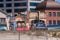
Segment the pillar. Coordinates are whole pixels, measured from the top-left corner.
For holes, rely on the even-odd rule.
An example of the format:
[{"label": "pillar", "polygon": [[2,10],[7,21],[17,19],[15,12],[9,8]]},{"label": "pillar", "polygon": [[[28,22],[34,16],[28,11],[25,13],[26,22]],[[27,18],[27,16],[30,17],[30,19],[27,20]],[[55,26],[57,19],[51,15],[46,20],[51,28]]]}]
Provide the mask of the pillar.
[{"label": "pillar", "polygon": [[9,26],[10,26],[9,22],[9,18],[7,16],[6,21],[8,30],[9,30]]}]

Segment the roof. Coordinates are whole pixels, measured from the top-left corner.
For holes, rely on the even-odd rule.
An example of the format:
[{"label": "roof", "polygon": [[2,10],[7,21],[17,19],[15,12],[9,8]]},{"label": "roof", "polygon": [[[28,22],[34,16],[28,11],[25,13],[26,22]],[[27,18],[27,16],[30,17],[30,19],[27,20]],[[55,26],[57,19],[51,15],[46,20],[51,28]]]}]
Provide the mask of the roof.
[{"label": "roof", "polygon": [[58,3],[54,1],[50,0],[48,0],[41,2],[37,7],[36,5],[36,10],[45,9],[60,9],[60,3]]},{"label": "roof", "polygon": [[4,11],[0,9],[0,13],[1,12],[7,16],[11,16],[9,15]]}]

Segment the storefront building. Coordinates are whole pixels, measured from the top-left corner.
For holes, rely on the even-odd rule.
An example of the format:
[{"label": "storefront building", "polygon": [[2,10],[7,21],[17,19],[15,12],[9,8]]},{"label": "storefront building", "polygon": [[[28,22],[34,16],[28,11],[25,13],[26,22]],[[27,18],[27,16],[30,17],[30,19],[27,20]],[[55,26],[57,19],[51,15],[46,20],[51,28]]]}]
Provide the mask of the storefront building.
[{"label": "storefront building", "polygon": [[46,18],[46,25],[56,25],[60,24],[60,4],[56,2],[54,1],[56,0],[47,0],[42,2],[36,7],[36,11],[37,10],[41,12],[45,12],[44,13],[46,17],[45,20]]},{"label": "storefront building", "polygon": [[5,31],[9,30],[9,18],[10,16],[5,12],[1,10],[0,11],[0,30],[7,30]]}]

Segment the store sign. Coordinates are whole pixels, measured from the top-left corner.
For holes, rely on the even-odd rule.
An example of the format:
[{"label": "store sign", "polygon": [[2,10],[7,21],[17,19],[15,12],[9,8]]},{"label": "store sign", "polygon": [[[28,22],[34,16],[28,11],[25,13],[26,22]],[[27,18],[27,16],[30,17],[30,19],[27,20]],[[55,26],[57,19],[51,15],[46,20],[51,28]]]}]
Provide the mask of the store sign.
[{"label": "store sign", "polygon": [[45,24],[41,23],[37,23],[35,27],[36,28],[46,28]]},{"label": "store sign", "polygon": [[17,31],[25,31],[23,30],[27,31],[31,29],[28,28],[16,28]]}]

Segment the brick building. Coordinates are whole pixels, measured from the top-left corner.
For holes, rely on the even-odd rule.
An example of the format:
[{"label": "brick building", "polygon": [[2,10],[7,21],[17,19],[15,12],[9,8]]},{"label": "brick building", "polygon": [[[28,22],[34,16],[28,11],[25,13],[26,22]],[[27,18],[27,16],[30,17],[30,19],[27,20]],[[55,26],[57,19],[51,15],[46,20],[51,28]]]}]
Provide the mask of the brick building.
[{"label": "brick building", "polygon": [[46,18],[46,24],[49,25],[55,25],[60,24],[60,4],[56,2],[54,1],[56,0],[46,0],[42,2],[37,6],[36,5],[36,10],[41,12],[45,12],[44,13],[46,17],[45,20]]}]

